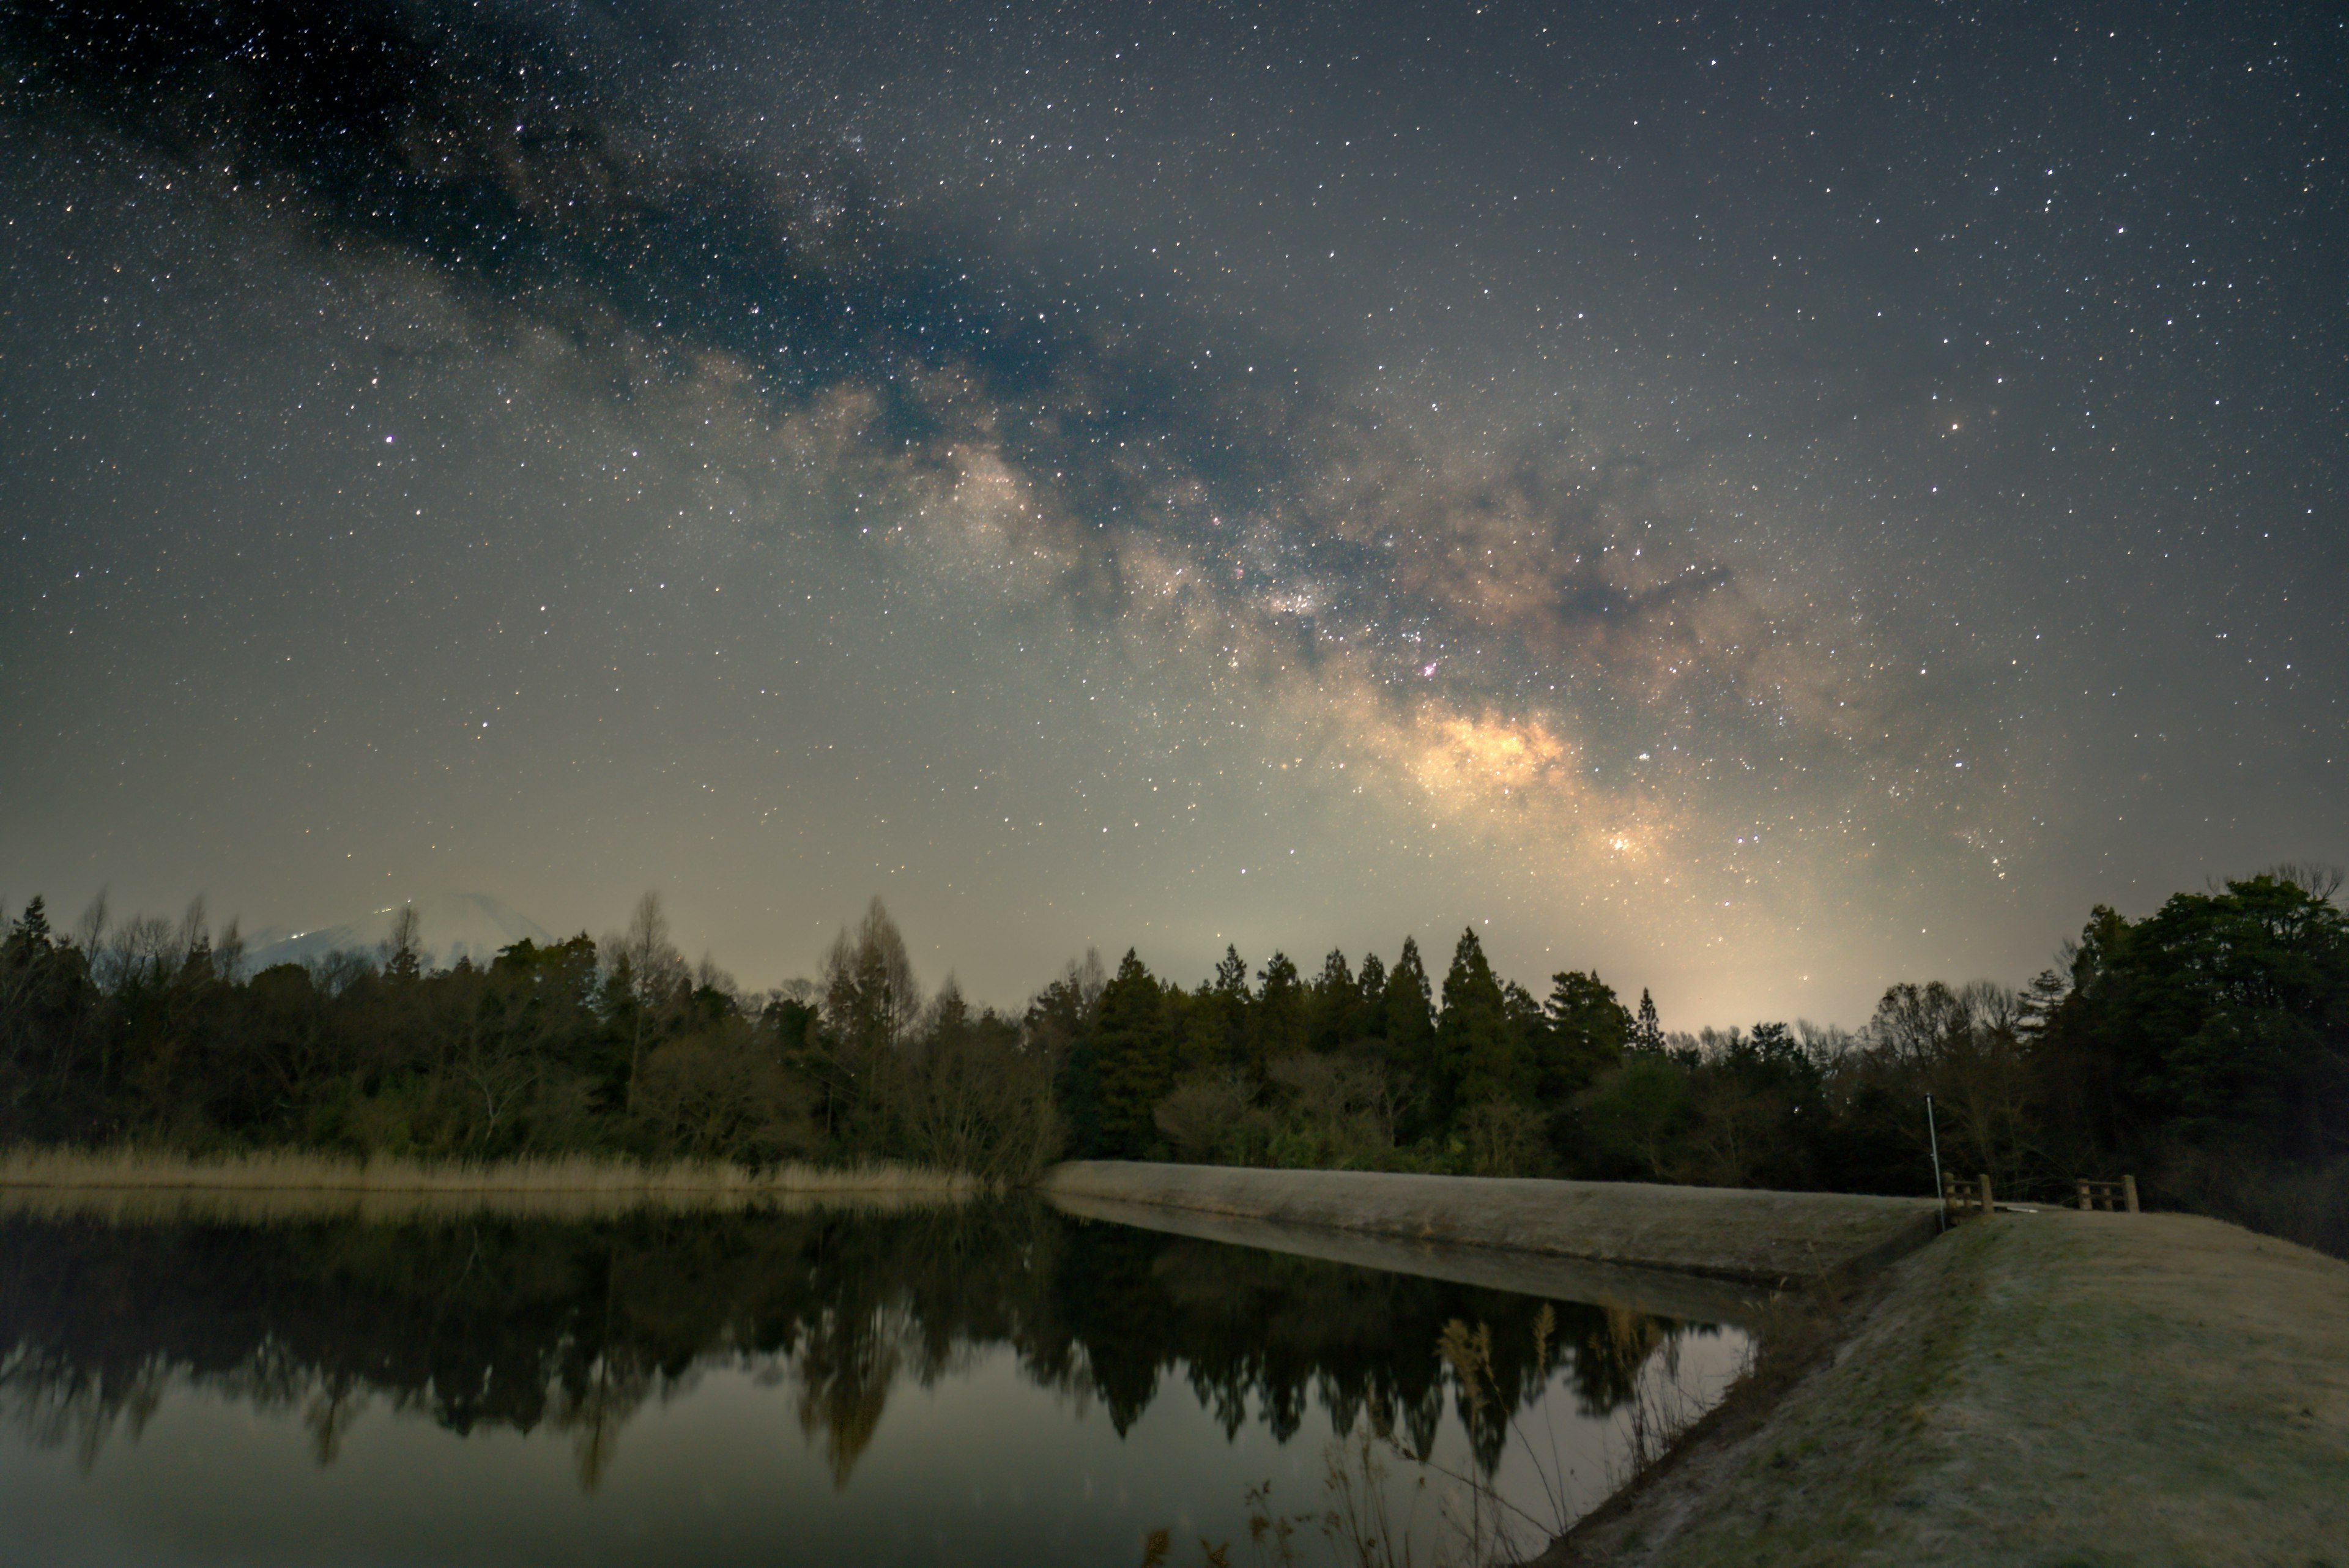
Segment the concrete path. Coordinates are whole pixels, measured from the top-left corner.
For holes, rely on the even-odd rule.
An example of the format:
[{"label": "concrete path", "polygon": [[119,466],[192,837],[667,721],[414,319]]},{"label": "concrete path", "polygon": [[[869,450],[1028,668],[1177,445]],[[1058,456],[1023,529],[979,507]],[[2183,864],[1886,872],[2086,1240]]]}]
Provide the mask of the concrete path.
[{"label": "concrete path", "polygon": [[1877,1266],[1921,1245],[1936,1232],[1934,1200],[1666,1186],[1093,1161],[1063,1163],[1045,1174],[1040,1189],[1058,1200],[1112,1200],[1298,1227],[1315,1227],[1454,1247],[1480,1247],[1638,1268],[1673,1270],[1775,1287]]},{"label": "concrete path", "polygon": [[2058,1210],[1977,1220],[1897,1264],[1840,1352],[1753,1421],[1729,1419],[1623,1504],[1588,1523],[1545,1563],[1763,1568],[1841,1564],[2015,1564],[2056,1567],[2349,1563],[2349,1264],[2212,1220],[2181,1216],[2082,1214]]}]

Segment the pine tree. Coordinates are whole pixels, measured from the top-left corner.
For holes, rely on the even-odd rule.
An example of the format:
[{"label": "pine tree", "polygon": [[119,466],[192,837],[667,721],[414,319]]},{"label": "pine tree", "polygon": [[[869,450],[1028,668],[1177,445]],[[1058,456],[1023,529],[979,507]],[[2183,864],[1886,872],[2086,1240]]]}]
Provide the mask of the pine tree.
[{"label": "pine tree", "polygon": [[1098,1098],[1099,1153],[1111,1158],[1147,1158],[1157,1140],[1152,1111],[1174,1085],[1175,1039],[1162,988],[1131,948],[1102,995],[1092,1043],[1093,1090]]},{"label": "pine tree", "polygon": [[1351,1044],[1361,1033],[1358,1024],[1361,1008],[1356,979],[1341,950],[1332,950],[1325,958],[1322,972],[1309,990],[1307,1044],[1313,1052],[1326,1054]]},{"label": "pine tree", "polygon": [[1626,1041],[1627,1048],[1643,1051],[1661,1052],[1664,1043],[1657,1009],[1649,991],[1643,987],[1636,1018]]},{"label": "pine tree", "polygon": [[1461,1111],[1490,1099],[1531,1100],[1534,1089],[1534,1064],[1529,1050],[1510,1027],[1505,994],[1472,928],[1463,931],[1443,989],[1443,1010],[1435,1027],[1434,1110],[1447,1126]]},{"label": "pine tree", "polygon": [[1366,954],[1357,977],[1358,996],[1356,1012],[1359,1033],[1365,1038],[1385,1039],[1387,1022],[1385,998],[1387,971],[1375,954]]},{"label": "pine tree", "polygon": [[1435,1076],[1433,998],[1415,940],[1406,937],[1393,969],[1387,973],[1381,999],[1388,1064],[1412,1109],[1403,1118],[1404,1135],[1411,1139],[1441,1129],[1433,1104]]},{"label": "pine tree", "polygon": [[1208,1077],[1246,1067],[1247,1057],[1247,1015],[1251,1002],[1246,963],[1228,944],[1225,957],[1216,963],[1212,979],[1198,989],[1191,1010],[1186,1069],[1195,1075]]},{"label": "pine tree", "polygon": [[1246,1001],[1247,993],[1247,965],[1238,956],[1235,947],[1227,945],[1226,953],[1216,964],[1211,987],[1215,994]]},{"label": "pine tree", "polygon": [[[1595,973],[1567,971],[1553,975],[1553,990],[1544,1008],[1548,1025],[1542,1059],[1542,1098],[1548,1103],[1558,1103],[1587,1087],[1600,1074],[1618,1064],[1638,1024],[1611,991]],[[1642,998],[1652,1021],[1652,1002]]]},{"label": "pine tree", "polygon": [[1276,950],[1258,975],[1260,988],[1247,1012],[1247,1066],[1252,1082],[1262,1082],[1271,1063],[1305,1049],[1307,992],[1294,963],[1283,953]]}]

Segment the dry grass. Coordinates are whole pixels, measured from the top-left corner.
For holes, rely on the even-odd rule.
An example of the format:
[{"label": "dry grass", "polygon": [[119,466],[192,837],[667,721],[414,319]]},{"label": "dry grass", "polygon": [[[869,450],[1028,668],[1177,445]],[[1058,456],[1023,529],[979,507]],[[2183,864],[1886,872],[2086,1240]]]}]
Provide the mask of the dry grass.
[{"label": "dry grass", "polygon": [[1745,1425],[1702,1437],[1655,1481],[1578,1528],[1543,1563],[1648,1568],[1833,1568],[1838,1564],[2261,1564],[2340,1563],[2337,1543],[2349,1538],[2349,1267],[2310,1251],[2199,1217],[2045,1212],[1966,1225],[1869,1282],[1848,1338]]},{"label": "dry grass", "polygon": [[988,1191],[988,1185],[970,1176],[885,1163],[836,1169],[793,1165],[757,1170],[722,1162],[684,1162],[653,1165],[579,1156],[476,1163],[341,1158],[291,1150],[202,1158],[140,1149],[82,1150],[19,1147],[0,1153],[0,1213],[134,1221],[204,1218],[255,1221],[342,1215],[373,1219],[482,1211],[573,1218],[651,1208],[716,1210],[829,1207],[901,1209],[959,1201]]}]

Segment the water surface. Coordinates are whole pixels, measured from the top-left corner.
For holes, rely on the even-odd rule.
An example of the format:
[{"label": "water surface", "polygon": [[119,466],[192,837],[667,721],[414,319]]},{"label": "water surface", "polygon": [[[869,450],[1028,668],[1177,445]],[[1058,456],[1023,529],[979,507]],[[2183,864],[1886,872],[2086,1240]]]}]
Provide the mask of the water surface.
[{"label": "water surface", "polygon": [[1227,1541],[1245,1562],[1250,1516],[1295,1519],[1304,1561],[1329,1557],[1320,1522],[1331,1509],[1376,1511],[1407,1528],[1422,1562],[1498,1519],[1525,1544],[1600,1500],[1659,1432],[1713,1402],[1746,1349],[1738,1331],[1064,1217],[1031,1201],[883,1212],[630,1213],[575,1220],[472,1213],[394,1221],[357,1218],[118,1223],[78,1218],[0,1218],[0,1561],[107,1563],[1113,1563],[1139,1562],[1152,1532],[1165,1530],[1178,1564]]}]

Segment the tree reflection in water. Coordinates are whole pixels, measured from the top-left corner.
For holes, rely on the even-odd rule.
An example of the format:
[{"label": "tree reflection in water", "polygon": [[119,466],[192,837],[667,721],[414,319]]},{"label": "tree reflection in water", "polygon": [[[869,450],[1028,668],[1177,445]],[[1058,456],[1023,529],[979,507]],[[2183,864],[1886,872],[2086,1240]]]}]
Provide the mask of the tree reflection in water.
[{"label": "tree reflection in water", "polygon": [[[677,1397],[708,1369],[730,1366],[796,1390],[799,1420],[844,1488],[899,1384],[930,1386],[982,1351],[1008,1345],[1030,1380],[1101,1407],[1122,1436],[1177,1377],[1233,1438],[1254,1421],[1286,1443],[1319,1407],[1340,1438],[1363,1423],[1416,1454],[1431,1452],[1449,1398],[1470,1435],[1474,1464],[1491,1473],[1519,1413],[1564,1372],[1583,1416],[1603,1416],[1637,1403],[1642,1366],[1680,1335],[1713,1331],[1629,1314],[1066,1219],[1034,1202],[1006,1201],[905,1212],[647,1213],[574,1222],[481,1214],[429,1221],[132,1224],[18,1218],[0,1223],[0,1403],[39,1444],[71,1445],[87,1467],[118,1433],[134,1439],[172,1386],[201,1386],[264,1410],[300,1416],[319,1464],[331,1464],[357,1417],[379,1401],[460,1434],[484,1428],[569,1433],[581,1487],[593,1490],[612,1463],[621,1430],[647,1400]],[[1437,1351],[1449,1324],[1490,1329],[1474,1380]]]}]

